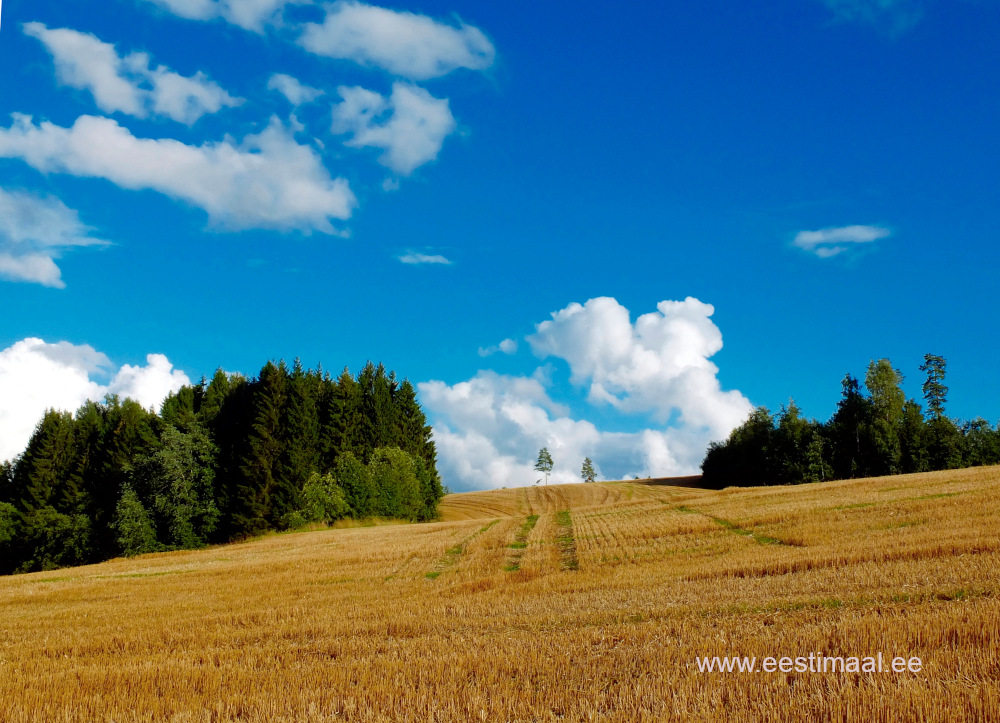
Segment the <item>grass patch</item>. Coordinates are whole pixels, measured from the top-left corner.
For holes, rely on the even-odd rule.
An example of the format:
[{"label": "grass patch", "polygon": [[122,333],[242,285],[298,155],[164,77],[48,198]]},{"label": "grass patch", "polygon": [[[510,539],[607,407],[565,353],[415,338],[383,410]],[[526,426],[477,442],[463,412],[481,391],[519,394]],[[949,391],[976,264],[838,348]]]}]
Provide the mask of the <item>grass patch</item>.
[{"label": "grass patch", "polygon": [[707,517],[725,529],[736,534],[751,538],[759,544],[772,545],[802,546],[801,543],[790,542],[776,538],[746,529],[728,520],[703,513],[691,508],[682,505],[676,508],[680,512],[687,514],[698,514]]},{"label": "grass patch", "polygon": [[523,556],[523,552],[527,547],[527,539],[539,519],[539,515],[535,514],[528,516],[525,521],[520,527],[513,542],[508,544],[507,547],[516,551],[511,556],[508,562],[503,569],[507,572],[517,572],[520,568],[521,557]]},{"label": "grass patch", "polygon": [[557,543],[560,551],[561,559],[561,569],[566,570],[579,570],[579,564],[576,552],[576,546],[571,517],[569,510],[563,510],[556,513],[556,522],[560,529],[557,538]]},{"label": "grass patch", "polygon": [[431,571],[425,574],[425,578],[432,580],[437,579],[446,568],[457,563],[458,558],[463,554],[468,544],[479,535],[487,531],[501,521],[496,519],[473,533],[456,545],[446,550],[444,556],[435,564],[435,568]]}]

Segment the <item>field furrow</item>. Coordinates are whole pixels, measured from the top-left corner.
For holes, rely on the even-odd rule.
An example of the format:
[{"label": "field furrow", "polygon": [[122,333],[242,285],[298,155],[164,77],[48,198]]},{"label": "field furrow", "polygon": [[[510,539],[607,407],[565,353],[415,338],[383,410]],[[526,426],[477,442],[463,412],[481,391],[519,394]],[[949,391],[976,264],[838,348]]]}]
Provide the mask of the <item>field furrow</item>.
[{"label": "field furrow", "polygon": [[[116,560],[93,566],[0,578],[0,719],[6,722],[273,721],[438,721],[893,720],[991,720],[1000,704],[1000,467],[787,487],[713,491],[622,483],[555,485],[448,496],[439,523],[359,526],[274,535],[234,545]],[[701,673],[696,659],[715,656],[803,656],[919,656],[920,673]]]}]

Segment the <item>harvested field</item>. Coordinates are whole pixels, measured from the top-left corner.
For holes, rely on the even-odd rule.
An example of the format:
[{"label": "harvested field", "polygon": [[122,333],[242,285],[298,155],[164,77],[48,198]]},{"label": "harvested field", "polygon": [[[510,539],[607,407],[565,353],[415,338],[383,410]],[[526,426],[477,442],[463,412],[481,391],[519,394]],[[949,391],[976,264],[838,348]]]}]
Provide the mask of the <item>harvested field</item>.
[{"label": "harvested field", "polygon": [[[442,521],[433,524],[354,527],[275,535],[242,544],[116,560],[94,566],[0,578],[0,721],[344,721],[986,720],[1000,710],[1000,530],[1000,467],[776,488],[709,490],[623,483],[536,487],[450,495],[441,503]],[[720,656],[804,656],[921,658],[920,672],[700,672],[696,658]]]}]

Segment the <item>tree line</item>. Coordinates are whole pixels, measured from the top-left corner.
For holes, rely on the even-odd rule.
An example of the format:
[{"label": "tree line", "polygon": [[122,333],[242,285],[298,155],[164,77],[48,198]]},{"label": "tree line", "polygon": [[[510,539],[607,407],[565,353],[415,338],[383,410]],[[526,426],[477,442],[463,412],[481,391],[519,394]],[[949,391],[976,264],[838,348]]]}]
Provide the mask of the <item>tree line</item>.
[{"label": "tree line", "polygon": [[994,429],[983,417],[961,423],[946,416],[947,388],[945,384],[946,359],[928,353],[919,369],[927,375],[922,387],[926,410],[912,398],[907,400],[902,390],[903,374],[884,358],[870,363],[862,383],[848,373],[842,381],[842,396],[832,417],[826,423],[804,419],[793,400],[774,415],[764,406],[755,408],[744,423],[732,431],[726,441],[711,443],[702,464],[703,482],[714,487],[786,484],[939,470],[1000,463],[1000,427]]},{"label": "tree line", "polygon": [[0,467],[0,573],[23,572],[94,562],[125,554],[196,547],[343,517],[383,517],[422,521],[434,518],[444,492],[436,467],[435,446],[412,384],[370,361],[355,378],[346,368],[336,379],[322,369],[304,370],[297,359],[291,369],[283,362],[265,364],[256,379],[217,370],[213,378],[180,389],[166,398],[158,415],[131,399],[108,396],[103,403],[87,401],[74,414],[50,409],[43,415],[22,455]]}]

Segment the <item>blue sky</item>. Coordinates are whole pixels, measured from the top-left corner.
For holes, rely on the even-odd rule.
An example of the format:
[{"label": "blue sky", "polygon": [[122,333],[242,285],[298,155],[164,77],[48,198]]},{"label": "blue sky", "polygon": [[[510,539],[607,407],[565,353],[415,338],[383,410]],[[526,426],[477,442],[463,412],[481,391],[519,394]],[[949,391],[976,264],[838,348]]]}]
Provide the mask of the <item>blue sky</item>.
[{"label": "blue sky", "polygon": [[998,267],[997,141],[1000,5],[992,1],[824,0],[624,4],[564,2],[366,4],[222,0],[6,1],[0,28],[0,210],[0,441],[14,448],[46,405],[70,406],[110,390],[137,395],[149,404],[176,384],[223,368],[253,375],[268,358],[300,359],[336,371],[378,359],[416,383],[437,433],[445,482],[455,489],[531,483],[538,447],[553,448],[558,481],[576,479],[584,453],[608,476],[685,473],[696,469],[707,440],[724,435],[752,403],[776,409],[792,395],[809,416],[830,416],[845,372],[862,376],[869,360],[887,357],[906,374],[906,392],[919,400],[923,354],[940,353],[949,361],[950,415],[1000,417],[995,279]]}]

